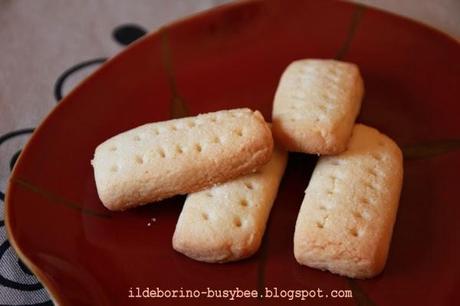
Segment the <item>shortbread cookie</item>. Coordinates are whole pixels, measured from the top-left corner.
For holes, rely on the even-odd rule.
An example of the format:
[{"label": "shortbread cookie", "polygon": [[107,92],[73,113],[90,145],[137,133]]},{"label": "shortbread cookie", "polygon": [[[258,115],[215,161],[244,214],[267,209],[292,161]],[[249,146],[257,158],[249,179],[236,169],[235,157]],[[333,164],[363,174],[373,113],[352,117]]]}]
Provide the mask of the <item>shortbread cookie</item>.
[{"label": "shortbread cookie", "polygon": [[277,193],[278,187],[285,169],[287,157],[286,151],[276,148],[269,163],[256,172],[197,193],[189,194],[179,218],[173,238],[173,245],[174,249],[196,260],[208,262],[224,262],[233,261],[248,257],[255,253],[260,246],[269,214]]},{"label": "shortbread cookie", "polygon": [[274,147],[270,129],[259,112],[246,109],[235,109],[206,114],[198,116],[147,124],[123,133],[109,139],[97,147],[92,162],[98,194],[103,204],[110,210],[121,210],[170,197],[179,194],[184,194],[201,190],[214,184],[223,182],[256,170],[269,161]]},{"label": "shortbread cookie", "polygon": [[273,134],[277,142],[281,143],[290,151],[301,152],[313,154],[336,154],[345,150],[356,118],[359,112],[364,89],[362,79],[358,67],[354,64],[332,60],[307,59],[296,61],[290,64],[282,75],[274,100],[272,117],[273,123]]},{"label": "shortbread cookie", "polygon": [[370,278],[381,272],[385,265],[397,211],[403,176],[403,162],[401,150],[391,139],[372,128],[358,124],[354,127],[348,150],[339,155],[321,157],[313,173],[298,216],[294,237],[294,256],[300,264],[355,278]]}]

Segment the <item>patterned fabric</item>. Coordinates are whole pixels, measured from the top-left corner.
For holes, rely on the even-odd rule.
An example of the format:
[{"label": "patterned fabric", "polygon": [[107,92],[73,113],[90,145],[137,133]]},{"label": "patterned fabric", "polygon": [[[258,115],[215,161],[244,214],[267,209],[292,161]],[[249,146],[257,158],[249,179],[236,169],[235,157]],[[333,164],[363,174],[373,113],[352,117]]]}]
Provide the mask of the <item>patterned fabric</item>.
[{"label": "patterned fabric", "polygon": [[0,5],[0,152],[0,305],[53,305],[46,291],[40,283],[21,261],[8,241],[4,220],[4,194],[8,179],[15,162],[34,129],[59,100],[84,78],[96,69],[100,64],[149,31],[177,18],[211,7],[224,1],[200,0],[189,1],[185,0],[166,1],[158,0],[139,0],[135,2],[118,0],[78,1],[41,0],[37,1],[17,0],[13,1],[1,0]]}]

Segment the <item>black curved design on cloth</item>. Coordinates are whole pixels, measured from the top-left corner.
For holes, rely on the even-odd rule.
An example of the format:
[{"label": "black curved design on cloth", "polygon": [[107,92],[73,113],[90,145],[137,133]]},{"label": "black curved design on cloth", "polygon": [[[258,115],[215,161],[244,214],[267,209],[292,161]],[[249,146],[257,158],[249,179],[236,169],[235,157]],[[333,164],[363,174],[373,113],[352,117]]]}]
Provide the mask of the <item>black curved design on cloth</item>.
[{"label": "black curved design on cloth", "polygon": [[[7,134],[0,136],[0,145],[4,143],[6,141],[10,139],[21,135],[33,133],[34,129],[35,128],[25,128],[27,129],[23,129],[7,133]],[[10,169],[11,171],[14,165],[14,164],[19,156],[20,152],[21,151],[17,151],[12,157],[10,161]],[[0,201],[4,201],[5,196],[4,192],[0,191]],[[2,224],[3,226],[3,222],[2,220]]]},{"label": "black curved design on cloth", "polygon": [[[32,291],[43,290],[43,287],[41,283],[37,281],[33,283],[23,283],[9,279],[0,274],[0,286],[11,289],[32,292]],[[0,145],[9,140],[19,136],[33,133],[34,128],[27,128],[10,132],[1,136],[0,137]],[[7,239],[1,243],[0,248],[0,261],[4,257],[7,250],[12,247]],[[24,274],[24,275],[33,276],[33,274],[27,267],[19,258],[15,257],[16,261],[18,266]],[[22,150],[19,150],[11,156],[9,166],[11,172]],[[41,305],[45,306],[49,305],[53,305],[53,301],[49,300],[48,301],[32,304],[28,304],[37,306]],[[5,194],[0,190],[0,200],[4,201]],[[4,220],[0,220],[0,228],[4,227]],[[7,306],[7,304],[1,304],[1,306]],[[15,304],[10,306],[20,306]]]},{"label": "black curved design on cloth", "polygon": [[[0,284],[6,287],[22,290],[29,291],[37,290],[43,288],[40,283],[28,284],[18,283],[5,278],[0,274]],[[0,139],[0,145],[8,140],[21,135],[27,134],[31,134],[34,130],[33,128],[28,128],[10,132],[1,136]],[[0,246],[0,260],[4,254],[10,246],[9,240],[5,240]],[[19,150],[11,157],[10,162],[10,170],[12,170],[16,161],[20,154],[21,150]],[[32,275],[28,268],[18,258],[18,264],[22,271],[28,275]],[[0,198],[3,202],[5,196],[3,192],[0,191]],[[4,226],[4,220],[0,220],[0,227]]]},{"label": "black curved design on cloth", "polygon": [[18,150],[15,154],[14,153],[10,160],[10,171],[12,171],[15,164],[22,150]]},{"label": "black curved design on cloth", "polygon": [[63,97],[62,89],[65,81],[70,75],[79,70],[92,65],[104,63],[107,59],[108,58],[98,58],[96,59],[88,60],[73,66],[69,68],[60,75],[57,80],[54,87],[54,95],[57,102],[59,102]]},{"label": "black curved design on cloth", "polygon": [[[33,291],[38,290],[43,288],[43,287],[39,282],[32,284],[19,283],[5,278],[0,274],[0,284],[6,287],[26,291]],[[0,259],[1,259],[6,251],[10,246],[9,240],[5,240],[1,246],[0,244]]]},{"label": "black curved design on cloth", "polygon": [[[135,24],[124,24],[116,27],[113,31],[112,36],[115,41],[122,45],[126,46],[130,44],[145,35],[148,32],[140,26]],[[96,64],[100,64],[105,62],[108,58],[97,58],[95,59],[89,60],[75,65],[69,68],[60,75],[56,81],[54,88],[54,94],[56,101],[60,101],[63,97],[62,89],[66,79],[75,72],[79,70]]]},{"label": "black curved design on cloth", "polygon": [[[112,35],[113,39],[120,44],[126,46],[143,36],[147,33],[145,29],[135,24],[125,24],[117,27],[113,30]],[[71,67],[64,71],[57,79],[54,86],[54,97],[58,103],[63,97],[63,87],[66,80],[74,73],[89,66],[101,64],[105,62],[108,58],[98,58],[82,62]],[[6,278],[0,274],[0,285],[8,288],[26,291],[42,290],[43,286],[38,282],[31,284],[19,283]],[[4,135],[0,136],[0,145],[10,139],[21,135],[33,133],[34,128],[28,128],[10,132]],[[8,240],[5,240],[0,246],[0,259],[2,259],[6,252],[11,246]],[[21,148],[11,156],[9,164],[10,171],[12,171],[15,164],[21,152]],[[18,257],[17,263],[22,272],[27,275],[32,276],[33,274],[22,261]],[[27,305],[44,306],[53,305],[53,301],[49,300],[48,301]],[[3,202],[5,198],[4,192],[0,191],[0,200]],[[4,220],[0,220],[0,227],[4,227]],[[0,306],[8,306],[10,305],[2,304]],[[21,305],[13,305],[17,306]]]},{"label": "black curved design on cloth", "polygon": [[29,275],[33,275],[33,274],[25,264],[18,258],[17,263],[18,261],[18,266],[20,267],[23,272]]}]

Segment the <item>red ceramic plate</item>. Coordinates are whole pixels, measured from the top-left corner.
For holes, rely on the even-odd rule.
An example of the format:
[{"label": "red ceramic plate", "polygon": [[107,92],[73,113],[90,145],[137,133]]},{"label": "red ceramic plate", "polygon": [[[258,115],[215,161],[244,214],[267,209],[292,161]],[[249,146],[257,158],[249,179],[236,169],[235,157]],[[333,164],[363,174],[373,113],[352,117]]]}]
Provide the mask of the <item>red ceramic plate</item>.
[{"label": "red ceramic plate", "polygon": [[[436,31],[410,21],[368,8],[340,2],[271,0],[239,2],[221,7],[165,27],[147,36],[107,63],[64,99],[37,129],[21,155],[10,180],[6,203],[6,220],[11,241],[20,256],[45,285],[55,301],[62,305],[222,304],[231,301],[221,298],[154,298],[128,297],[146,294],[145,288],[154,289],[148,294],[178,290],[184,294],[227,289],[257,290],[264,295],[266,287],[281,294],[296,289],[323,291],[324,298],[295,299],[299,303],[322,305],[460,305],[460,282],[459,187],[460,152],[453,150],[459,147],[460,47],[456,41]],[[172,250],[171,239],[184,198],[180,197],[121,213],[108,212],[98,200],[90,161],[96,146],[108,137],[148,122],[218,110],[245,106],[260,110],[269,121],[272,100],[281,72],[292,60],[307,58],[336,58],[358,63],[366,84],[366,93],[359,121],[376,127],[396,140],[405,152],[405,175],[402,196],[389,257],[384,273],[372,280],[356,281],[298,265],[293,256],[293,229],[301,201],[316,159],[306,155],[292,155],[271,215],[263,244],[259,252],[250,259],[230,264],[206,264],[191,260]],[[277,305],[290,302],[287,298],[237,298],[232,304],[257,305],[262,302]],[[333,298],[333,290],[343,294],[351,292],[353,297]]]}]

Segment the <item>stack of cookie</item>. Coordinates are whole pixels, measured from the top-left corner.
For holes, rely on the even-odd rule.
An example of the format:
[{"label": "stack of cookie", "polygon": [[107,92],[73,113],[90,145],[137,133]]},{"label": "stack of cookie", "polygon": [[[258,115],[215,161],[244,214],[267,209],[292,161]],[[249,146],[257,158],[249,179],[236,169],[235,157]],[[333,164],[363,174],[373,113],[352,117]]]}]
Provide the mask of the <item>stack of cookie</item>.
[{"label": "stack of cookie", "polygon": [[363,92],[363,81],[356,65],[332,60],[301,60],[291,64],[283,74],[275,97],[273,109],[273,130],[276,141],[282,144],[290,151],[321,155],[314,170],[298,215],[294,236],[294,255],[299,263],[309,266],[356,278],[369,278],[381,272],[385,264],[397,211],[402,182],[403,171],[401,150],[392,140],[375,129],[355,122],[360,109]]},{"label": "stack of cookie", "polygon": [[103,204],[110,210],[123,210],[180,194],[188,194],[173,237],[174,249],[194,259],[209,262],[227,262],[249,257],[258,250],[287,162],[287,151],[321,155],[309,183],[297,220],[294,236],[294,255],[299,263],[355,278],[367,278],[378,274],[384,267],[395,221],[402,181],[402,153],[391,139],[372,128],[354,123],[360,108],[363,92],[363,82],[356,65],[332,60],[310,60],[292,62],[282,75],[274,101],[271,129],[259,112],[246,109],[227,110],[186,118],[144,125],[111,138],[97,147],[92,161],[98,193]]},{"label": "stack of cookie", "polygon": [[173,247],[178,251],[197,260],[209,262],[227,262],[249,257],[257,251],[260,245],[268,218],[287,162],[287,152],[274,144],[270,127],[259,112],[248,109],[227,110],[163,122],[147,124],[123,133],[109,139],[97,147],[92,162],[98,194],[103,204],[110,210],[123,210],[180,194],[188,194],[173,237]]}]

